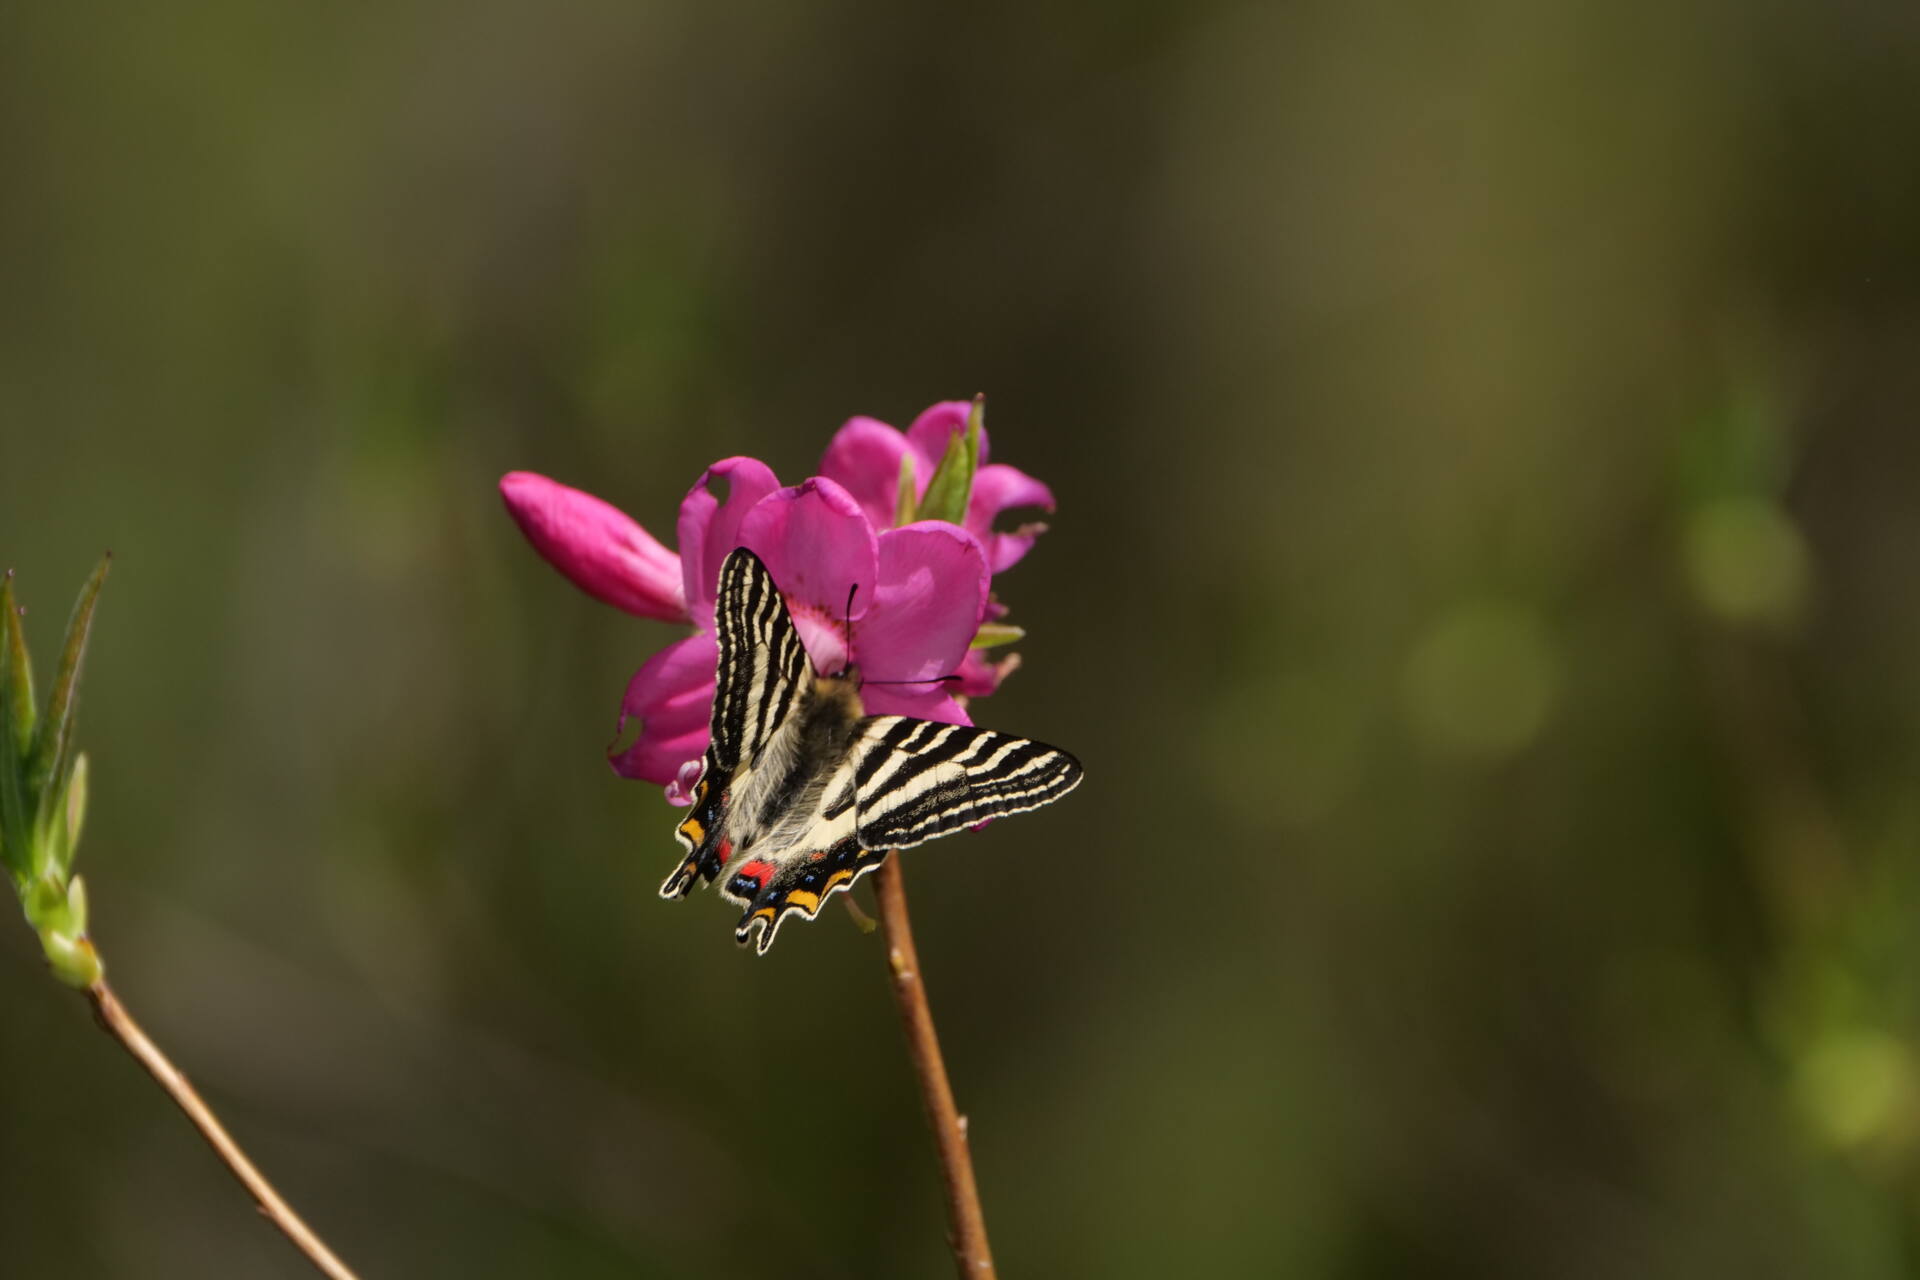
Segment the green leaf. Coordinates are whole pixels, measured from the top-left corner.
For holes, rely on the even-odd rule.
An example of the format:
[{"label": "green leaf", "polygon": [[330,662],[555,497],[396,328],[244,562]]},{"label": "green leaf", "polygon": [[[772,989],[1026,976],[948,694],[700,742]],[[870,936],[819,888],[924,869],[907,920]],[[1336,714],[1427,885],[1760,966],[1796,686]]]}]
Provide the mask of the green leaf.
[{"label": "green leaf", "polygon": [[67,901],[70,920],[74,931],[84,937],[89,933],[89,914],[87,894],[83,878],[76,876],[69,883],[67,891]]},{"label": "green leaf", "polygon": [[979,444],[984,415],[984,396],[975,396],[966,430],[953,435],[920,503],[919,518],[944,520],[956,524],[964,523],[974,477],[978,467]]},{"label": "green leaf", "polygon": [[1015,642],[1023,638],[1026,634],[1023,628],[1011,624],[993,623],[982,623],[978,629],[969,647],[973,649],[987,649]]},{"label": "green leaf", "polygon": [[895,527],[900,527],[918,520],[915,490],[915,471],[914,458],[910,452],[902,455],[898,482]]},{"label": "green leaf", "polygon": [[65,801],[62,807],[63,826],[62,837],[62,857],[57,861],[62,875],[70,872],[84,822],[87,801],[89,772],[87,755],[83,752],[76,755],[66,789]]},{"label": "green leaf", "polygon": [[48,794],[50,782],[63,787],[73,754],[73,730],[79,678],[96,602],[111,563],[111,554],[104,556],[82,589],[70,620],[59,671],[51,692],[44,720],[40,723],[26,770],[27,787],[34,798]]},{"label": "green leaf", "polygon": [[0,716],[0,721],[11,726],[18,754],[25,756],[31,749],[35,717],[35,704],[31,666],[20,621],[20,612],[13,589],[13,571],[9,569],[0,585],[0,647],[5,651],[0,663],[5,671],[3,697],[9,705]]},{"label": "green leaf", "polygon": [[30,877],[50,876],[64,884],[71,870],[85,811],[88,781],[87,757],[83,752],[75,756],[63,788],[42,797],[30,847],[28,873]]}]

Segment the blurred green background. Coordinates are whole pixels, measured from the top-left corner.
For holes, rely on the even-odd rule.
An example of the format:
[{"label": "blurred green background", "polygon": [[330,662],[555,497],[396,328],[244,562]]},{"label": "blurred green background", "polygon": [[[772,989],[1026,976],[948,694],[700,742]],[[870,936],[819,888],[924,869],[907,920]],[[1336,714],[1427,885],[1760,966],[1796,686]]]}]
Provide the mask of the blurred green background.
[{"label": "blurred green background", "polygon": [[[667,537],[680,494],[713,458],[754,452],[797,481],[850,414],[904,423],[932,400],[988,392],[996,454],[1055,486],[1054,531],[997,586],[1029,631],[1023,668],[981,714],[1081,753],[1090,780],[1065,804],[909,855],[921,948],[1007,1276],[1894,1277],[1920,1272],[1920,429],[1920,25],[1910,4],[1636,3],[974,5],[953,12],[868,3],[75,6],[28,2],[0,12],[0,554],[15,569],[43,664],[93,557],[114,550],[80,722],[94,794],[81,862],[114,983],[294,1201],[365,1277],[937,1277],[949,1274],[936,1176],[877,946],[836,912],[756,962],[710,895],[670,908],[653,895],[678,853],[658,790],[614,778],[600,759],[626,677],[674,633],[591,602],[537,560],[499,507],[497,476],[534,468],[607,497]],[[50,980],[24,924],[0,929],[0,1272],[11,1278],[305,1276],[160,1095]]]}]

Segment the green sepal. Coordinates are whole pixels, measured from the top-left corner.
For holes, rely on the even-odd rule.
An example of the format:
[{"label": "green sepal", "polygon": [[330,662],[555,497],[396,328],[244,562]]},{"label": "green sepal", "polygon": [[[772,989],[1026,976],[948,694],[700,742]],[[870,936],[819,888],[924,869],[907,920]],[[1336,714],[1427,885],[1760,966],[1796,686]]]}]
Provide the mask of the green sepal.
[{"label": "green sepal", "polygon": [[919,518],[943,520],[955,524],[964,524],[974,476],[978,468],[979,445],[984,416],[984,396],[975,396],[966,429],[949,437],[947,448],[919,504]]},{"label": "green sepal", "polygon": [[30,924],[39,931],[73,932],[69,903],[69,883],[55,876],[43,874],[30,881],[23,897],[23,910]]},{"label": "green sepal", "polygon": [[96,602],[111,563],[111,554],[104,556],[82,589],[71,616],[58,674],[50,695],[45,718],[38,727],[26,772],[27,786],[34,796],[47,795],[50,782],[63,788],[73,753],[73,730],[79,678]]},{"label": "green sepal", "polygon": [[872,934],[878,929],[878,921],[860,907],[851,894],[842,894],[842,898],[849,916],[861,934]]},{"label": "green sepal", "polygon": [[88,988],[102,980],[104,966],[88,935],[88,902],[83,878],[75,877],[65,889],[64,899],[55,913],[57,919],[47,924],[36,923],[44,951],[50,967],[60,981],[77,988]]},{"label": "green sepal", "polygon": [[13,571],[9,568],[0,584],[0,628],[5,632],[0,638],[0,671],[4,671],[0,696],[6,708],[0,715],[0,721],[11,727],[16,751],[24,758],[31,749],[35,719],[35,703],[31,665],[20,620],[20,611],[13,588]]},{"label": "green sepal", "polygon": [[912,453],[903,453],[898,478],[895,527],[900,527],[913,522],[918,518],[915,488],[915,465]]},{"label": "green sepal", "polygon": [[1023,638],[1026,634],[1023,628],[1011,624],[995,623],[982,623],[968,646],[972,649],[987,649],[1015,642]]}]

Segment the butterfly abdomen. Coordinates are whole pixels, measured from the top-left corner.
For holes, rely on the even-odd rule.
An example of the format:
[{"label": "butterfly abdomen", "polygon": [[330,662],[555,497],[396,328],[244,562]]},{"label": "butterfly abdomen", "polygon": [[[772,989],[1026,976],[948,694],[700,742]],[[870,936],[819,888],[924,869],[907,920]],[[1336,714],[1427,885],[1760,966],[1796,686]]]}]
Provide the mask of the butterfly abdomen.
[{"label": "butterfly abdomen", "polygon": [[754,828],[762,831],[780,826],[785,818],[806,817],[814,807],[812,803],[838,765],[847,757],[860,731],[862,709],[855,686],[848,680],[817,677],[803,696],[790,725],[784,729],[777,744],[769,744],[767,763],[755,771],[764,778],[758,790]]}]

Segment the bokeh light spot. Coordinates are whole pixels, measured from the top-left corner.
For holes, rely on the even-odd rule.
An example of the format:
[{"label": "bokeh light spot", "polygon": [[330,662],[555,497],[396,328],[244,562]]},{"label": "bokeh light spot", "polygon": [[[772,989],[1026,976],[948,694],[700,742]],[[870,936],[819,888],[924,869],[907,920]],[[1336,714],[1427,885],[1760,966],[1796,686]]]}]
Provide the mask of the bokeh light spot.
[{"label": "bokeh light spot", "polygon": [[1838,1146],[1856,1146],[1887,1130],[1913,1092],[1912,1067],[1904,1047],[1897,1038],[1879,1031],[1853,1030],[1831,1034],[1815,1044],[1800,1064],[1797,1083],[1802,1107],[1821,1134]]},{"label": "bokeh light spot", "polygon": [[1684,534],[1683,557],[1689,582],[1700,603],[1715,616],[1737,624],[1786,624],[1797,618],[1804,604],[1810,572],[1806,545],[1796,526],[1776,504],[1758,497],[1716,499],[1699,507],[1690,516]]},{"label": "bokeh light spot", "polygon": [[1537,737],[1552,707],[1558,684],[1558,659],[1538,612],[1514,602],[1481,600],[1462,604],[1439,616],[1415,644],[1404,670],[1403,691],[1410,724],[1424,741],[1447,754],[1484,757],[1504,755],[1524,747]]}]

